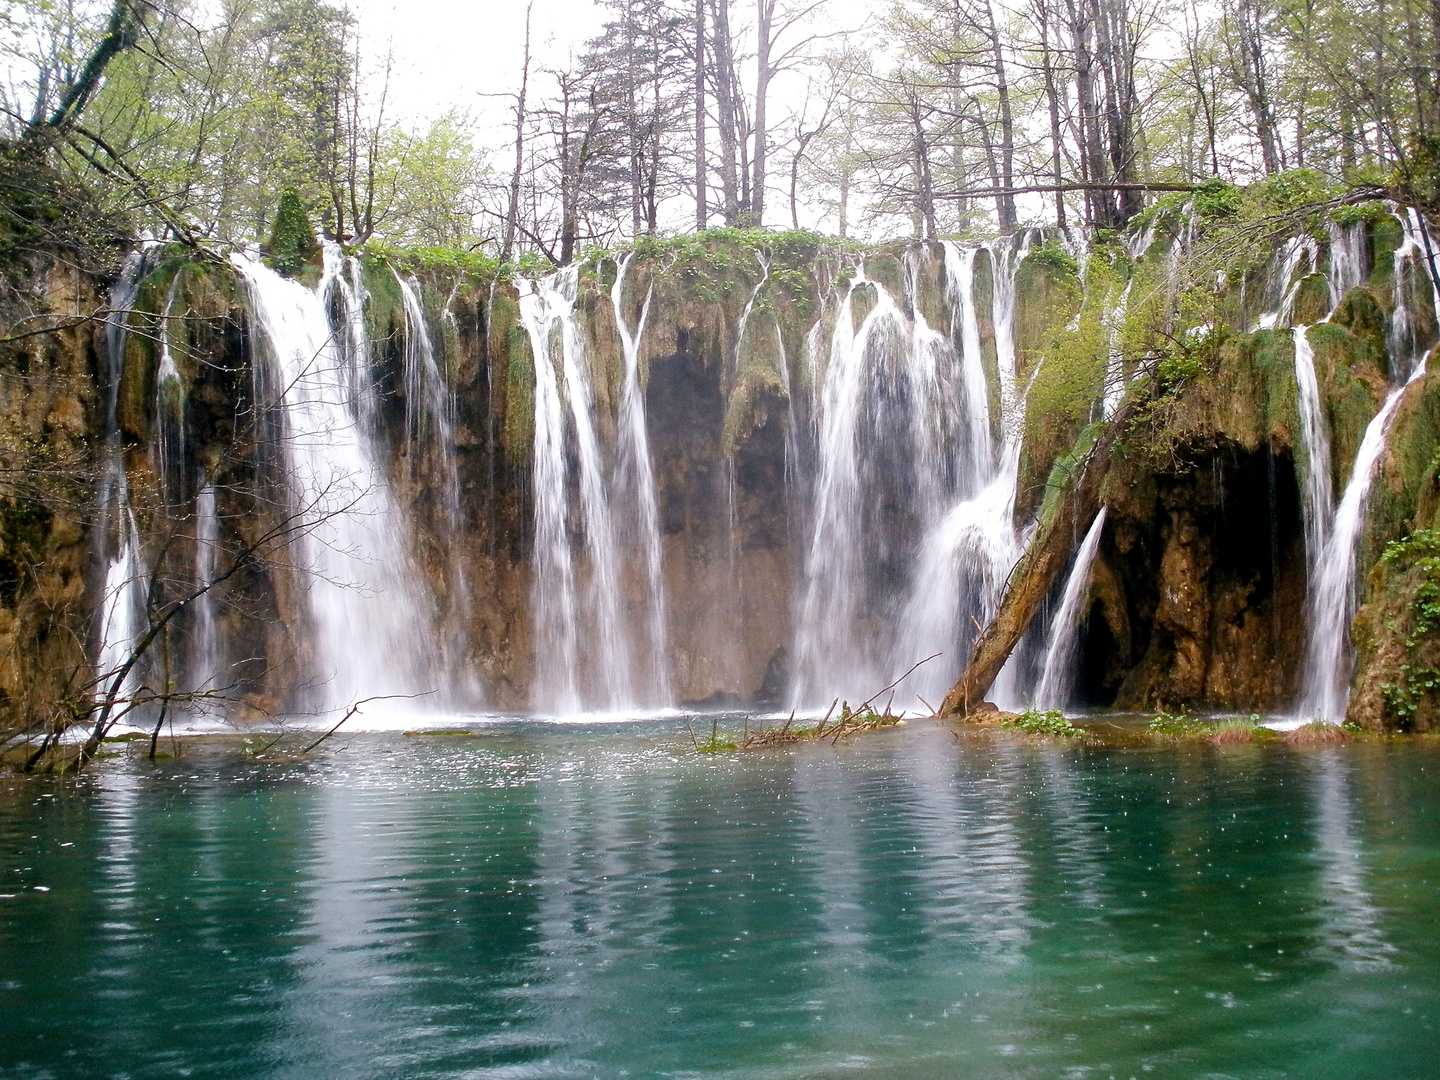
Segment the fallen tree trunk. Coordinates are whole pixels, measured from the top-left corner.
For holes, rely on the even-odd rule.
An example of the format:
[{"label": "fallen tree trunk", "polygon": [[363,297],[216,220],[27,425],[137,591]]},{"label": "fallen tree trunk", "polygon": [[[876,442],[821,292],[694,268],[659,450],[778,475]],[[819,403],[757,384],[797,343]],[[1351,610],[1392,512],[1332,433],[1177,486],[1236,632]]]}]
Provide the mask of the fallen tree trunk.
[{"label": "fallen tree trunk", "polygon": [[1079,538],[1084,535],[1099,512],[1101,489],[1113,445],[1145,397],[1132,394],[1122,403],[1110,421],[1094,423],[1083,431],[1074,450],[1052,468],[1036,532],[1009,577],[997,612],[978,639],[972,659],[941,705],[939,716],[967,715],[980,705],[1065,566]]}]

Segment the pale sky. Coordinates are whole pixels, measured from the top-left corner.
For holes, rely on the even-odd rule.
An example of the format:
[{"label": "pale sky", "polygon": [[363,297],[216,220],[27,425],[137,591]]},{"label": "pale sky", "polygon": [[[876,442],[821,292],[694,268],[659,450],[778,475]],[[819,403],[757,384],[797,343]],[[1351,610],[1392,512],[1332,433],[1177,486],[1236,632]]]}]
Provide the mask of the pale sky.
[{"label": "pale sky", "polygon": [[[391,94],[401,117],[425,121],[453,107],[468,109],[479,119],[503,123],[508,103],[479,95],[511,93],[520,85],[525,19],[524,0],[480,0],[470,3],[447,0],[350,0],[350,6],[360,20],[360,29],[374,55],[383,57],[387,42],[393,47],[395,62],[391,78]],[[534,0],[532,23],[532,67],[557,66],[599,31],[605,12],[590,0]]]}]

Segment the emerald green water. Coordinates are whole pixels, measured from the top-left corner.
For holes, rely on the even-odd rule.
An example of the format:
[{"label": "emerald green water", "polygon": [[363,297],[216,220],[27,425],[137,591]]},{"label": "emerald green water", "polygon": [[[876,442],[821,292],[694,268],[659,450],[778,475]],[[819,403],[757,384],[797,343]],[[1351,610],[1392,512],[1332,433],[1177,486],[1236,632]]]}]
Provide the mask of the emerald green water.
[{"label": "emerald green water", "polygon": [[1276,746],[1105,749],[973,740],[913,728],[830,746],[712,758],[695,755],[670,721],[600,727],[501,724],[470,740],[360,735],[296,764],[256,764],[231,744],[191,745],[180,758],[155,764],[122,756],[77,781],[8,781],[0,800],[0,1077],[840,1077],[1436,1077],[1440,1068],[1440,754],[1424,743],[1354,745],[1305,751]]}]

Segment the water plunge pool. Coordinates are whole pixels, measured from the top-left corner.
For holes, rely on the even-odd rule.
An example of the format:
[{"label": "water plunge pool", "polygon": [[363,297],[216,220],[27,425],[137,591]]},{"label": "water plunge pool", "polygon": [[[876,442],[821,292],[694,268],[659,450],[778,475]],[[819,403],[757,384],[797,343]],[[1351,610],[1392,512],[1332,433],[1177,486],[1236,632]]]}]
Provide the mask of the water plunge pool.
[{"label": "water plunge pool", "polygon": [[825,1077],[1431,1077],[1440,1018],[1440,746],[1424,740],[1303,749],[1282,746],[1099,748],[994,736],[958,739],[925,723],[844,743],[699,756],[674,718],[625,724],[491,723],[471,737],[363,733],[332,741],[310,758],[257,763],[236,739],[189,740],[180,756],[151,764],[132,748],[76,780],[5,780],[0,799],[0,1075],[8,1077]]}]

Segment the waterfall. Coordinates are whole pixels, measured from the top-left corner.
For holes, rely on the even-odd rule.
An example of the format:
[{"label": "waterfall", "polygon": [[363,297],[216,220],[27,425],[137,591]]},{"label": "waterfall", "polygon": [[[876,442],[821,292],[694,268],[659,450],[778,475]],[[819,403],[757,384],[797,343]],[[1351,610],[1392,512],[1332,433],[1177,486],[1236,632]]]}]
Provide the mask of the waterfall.
[{"label": "waterfall", "polygon": [[411,459],[418,444],[427,441],[439,467],[442,504],[449,525],[454,529],[460,522],[459,483],[454,451],[454,407],[450,390],[438,366],[416,280],[402,278],[398,272],[393,271],[401,292],[405,324],[405,340],[403,381],[405,401],[406,434],[409,445],[406,461],[407,474],[411,469]]},{"label": "waterfall", "polygon": [[[216,598],[212,589],[193,600],[193,627],[189,650],[189,687],[197,692],[215,691],[222,668],[216,619]],[[219,525],[214,487],[204,482],[196,495],[193,571],[194,584],[198,589],[214,584],[216,570],[215,556],[219,537]]]},{"label": "waterfall", "polygon": [[[1318,558],[1307,603],[1307,644],[1297,721],[1316,720],[1337,723],[1344,719],[1355,658],[1348,633],[1358,605],[1356,546],[1364,521],[1367,497],[1393,421],[1407,385],[1425,374],[1424,351],[1413,332],[1408,289],[1397,288],[1391,328],[1391,349],[1405,348],[1403,352],[1392,352],[1392,361],[1408,364],[1408,376],[1403,384],[1392,389],[1366,429],[1348,481]],[[1395,255],[1395,281],[1414,270],[1413,264],[1424,255],[1423,239],[1413,213],[1409,219],[1401,219],[1407,239]],[[1432,282],[1431,301],[1440,320],[1440,298]],[[1394,333],[1397,326],[1407,329],[1404,335]]]},{"label": "waterfall", "polygon": [[[140,283],[150,266],[146,251],[128,253],[120,276],[111,288],[105,326],[108,375],[104,456],[98,504],[97,553],[104,588],[100,598],[95,691],[98,699],[107,696],[113,678],[128,659],[138,638],[145,631],[145,594],[148,571],[143,558],[138,530],[131,507],[118,422],[118,399],[130,319]],[[128,673],[119,690],[118,702],[130,698],[139,685],[141,672],[139,664]]]},{"label": "waterfall", "polygon": [[156,443],[155,454],[161,501],[166,507],[176,505],[182,501],[181,482],[184,476],[185,450],[185,389],[172,353],[171,338],[172,311],[181,276],[178,272],[171,280],[163,307],[159,332],[160,354],[156,375],[155,412]]},{"label": "waterfall", "polygon": [[1035,707],[1042,710],[1063,709],[1070,704],[1073,691],[1080,630],[1088,611],[1088,602],[1094,562],[1108,512],[1103,505],[1079,547],[1065,585],[1060,608],[1051,625],[1041,677],[1035,696]]},{"label": "waterfall", "polygon": [[[983,390],[977,331],[972,332],[974,350],[963,362],[957,358],[951,336],[930,326],[918,304],[920,264],[914,252],[902,262],[906,310],[860,264],[841,297],[825,365],[819,375],[814,410],[816,461],[810,532],[796,622],[794,704],[815,705],[822,693],[864,698],[928,653],[955,649],[943,635],[959,616],[953,575],[944,574],[938,559],[921,557],[958,497],[970,496],[994,470],[989,441],[988,395]],[[969,266],[974,254],[946,249],[946,264],[952,278]],[[854,321],[856,297],[873,292],[876,303],[856,328]],[[916,611],[935,632],[916,632]],[[952,302],[952,326],[966,323],[964,312],[956,313]],[[954,298],[957,284],[947,280],[946,295]]]},{"label": "waterfall", "polygon": [[[907,680],[905,691],[933,706],[963,670],[975,635],[995,615],[1007,577],[1024,549],[1013,519],[1021,448],[1023,395],[1018,394],[1014,329],[1016,273],[1029,245],[1006,238],[987,247],[992,267],[992,309],[1001,410],[999,460],[993,446],[973,289],[974,250],[947,249],[947,293],[952,305],[952,322],[959,330],[967,454],[958,466],[962,481],[954,499],[921,540],[891,666],[895,675],[935,652],[943,654]],[[997,697],[1013,697],[1014,676],[1008,665],[997,685]]]},{"label": "waterfall", "polygon": [[[875,677],[879,654],[870,645],[871,630],[859,628],[860,619],[870,615],[866,603],[873,552],[865,520],[873,505],[867,486],[867,451],[872,452],[887,433],[874,422],[880,401],[870,394],[873,369],[887,369],[897,376],[904,371],[905,322],[885,287],[866,278],[862,262],[848,286],[838,312],[817,403],[817,462],[811,538],[805,562],[803,592],[796,629],[796,683],[791,692],[796,705],[816,704],[819,694],[835,690],[862,700]],[[861,289],[875,290],[877,302],[856,330],[853,321],[854,295]]]},{"label": "waterfall", "polygon": [[1278,265],[1278,270],[1270,280],[1271,293],[1276,305],[1260,316],[1255,325],[1257,329],[1287,325],[1292,320],[1294,303],[1305,275],[1298,273],[1302,260],[1308,258],[1312,271],[1318,259],[1318,246],[1314,240],[1306,235],[1288,239],[1277,254],[1274,263]]},{"label": "waterfall", "polygon": [[[1356,542],[1363,526],[1365,504],[1378,460],[1384,450],[1389,427],[1403,394],[1404,386],[1392,390],[1381,408],[1366,429],[1353,469],[1319,558],[1307,607],[1308,638],[1299,717],[1337,723],[1344,719],[1354,661],[1348,631],[1356,610]],[[1415,374],[1424,374],[1421,366]]]},{"label": "waterfall", "polygon": [[326,249],[324,277],[315,292],[282,277],[259,262],[233,255],[232,262],[246,282],[257,339],[265,346],[256,364],[269,370],[259,383],[274,389],[274,400],[265,403],[279,413],[278,454],[302,528],[296,543],[308,598],[316,679],[311,702],[321,709],[338,709],[367,696],[416,696],[439,691],[446,677],[431,658],[436,623],[429,591],[410,559],[399,513],[362,417],[374,406],[363,399],[374,391],[366,381],[357,396],[354,363],[332,329],[323,298],[341,283],[345,260],[333,246]]},{"label": "waterfall", "polygon": [[1365,263],[1367,230],[1363,220],[1345,227],[1331,220],[1329,224],[1329,271],[1328,276],[1330,315],[1334,314],[1348,292],[1362,283],[1368,275]]},{"label": "waterfall", "polygon": [[1103,380],[1102,399],[1102,419],[1110,420],[1124,398],[1126,386],[1124,367],[1123,337],[1128,309],[1128,300],[1134,281],[1133,276],[1125,283],[1117,303],[1106,310],[1102,320],[1107,342],[1107,362]]},{"label": "waterfall", "polygon": [[620,335],[624,364],[619,430],[620,475],[625,496],[635,509],[634,522],[638,544],[643,554],[644,585],[649,601],[647,606],[648,638],[641,651],[650,658],[648,684],[641,700],[650,704],[668,704],[672,699],[669,672],[667,613],[663,575],[663,554],[656,492],[643,393],[640,384],[639,348],[644,333],[654,286],[648,288],[633,334],[628,327],[623,310],[623,291],[627,271],[634,257],[632,251],[616,261],[617,271],[610,293],[617,331]]},{"label": "waterfall", "polygon": [[[483,688],[468,672],[468,620],[471,610],[470,584],[459,539],[462,522],[459,476],[455,450],[455,406],[453,394],[437,361],[416,278],[405,279],[392,269],[401,292],[405,327],[403,382],[406,438],[405,471],[407,482],[413,478],[415,458],[426,451],[436,472],[446,535],[444,545],[448,558],[448,609],[440,645],[444,669],[458,674],[451,686],[458,697],[473,701],[484,700]],[[357,277],[346,290],[347,325],[355,354],[369,358],[369,347],[364,335],[364,323],[355,318],[352,298],[364,295]],[[367,401],[375,395],[363,392],[360,362],[351,363],[352,382]]]},{"label": "waterfall", "polygon": [[973,247],[961,248],[956,242],[944,242],[946,296],[951,312],[951,340],[959,342],[962,426],[966,449],[960,464],[963,478],[960,489],[967,494],[978,493],[994,468],[995,453],[990,412],[989,389],[985,374],[977,314],[974,301],[974,262],[978,249]]},{"label": "waterfall", "polygon": [[[539,281],[519,281],[521,314],[534,354],[536,381],[533,475],[536,524],[532,595],[536,665],[533,699],[537,709],[568,715],[589,709],[624,710],[643,704],[669,704],[667,656],[651,651],[652,675],[638,686],[634,668],[640,652],[664,648],[666,632],[658,517],[639,380],[638,349],[646,312],[633,334],[616,311],[627,366],[621,390],[620,468],[608,470],[599,436],[590,367],[574,310],[578,295],[578,266],[569,266]],[[639,578],[645,582],[648,642],[636,643],[622,587],[627,576],[624,555],[637,541],[642,550]],[[634,504],[640,537],[630,537],[612,512],[612,507]],[[577,563],[570,542],[574,525],[583,536],[585,559]],[[578,521],[572,519],[572,488],[578,496]]]},{"label": "waterfall", "polygon": [[1304,480],[1301,486],[1301,504],[1305,537],[1309,590],[1313,594],[1317,588],[1319,564],[1330,528],[1330,520],[1334,510],[1331,474],[1331,452],[1330,441],[1313,360],[1313,352],[1306,326],[1296,326],[1293,331],[1295,373],[1298,391],[1299,434],[1305,462]]}]

